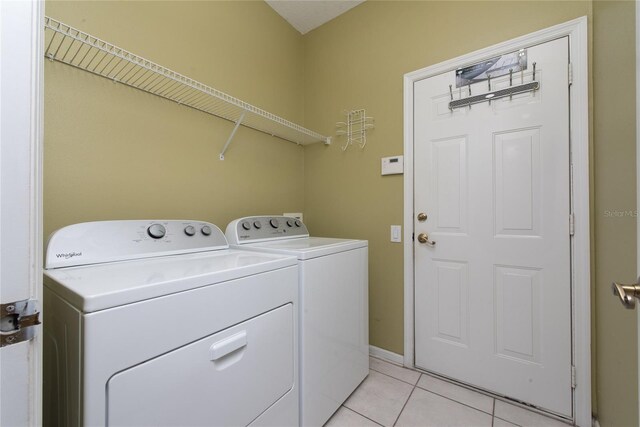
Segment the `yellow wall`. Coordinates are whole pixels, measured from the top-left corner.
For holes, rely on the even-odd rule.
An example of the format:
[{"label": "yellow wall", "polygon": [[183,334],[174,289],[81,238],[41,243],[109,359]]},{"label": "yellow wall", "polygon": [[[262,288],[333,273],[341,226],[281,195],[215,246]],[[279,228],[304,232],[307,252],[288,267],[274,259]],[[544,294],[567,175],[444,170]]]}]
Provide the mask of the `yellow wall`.
[{"label": "yellow wall", "polygon": [[[230,220],[243,215],[303,210],[303,147],[244,128],[239,130],[223,161],[217,157],[232,129],[233,124],[86,73],[56,62],[45,61],[45,128],[44,217],[45,235],[62,226],[83,221],[134,218],[186,218],[208,220],[224,228]],[[303,38],[264,2],[54,2],[46,2],[46,14],[253,104],[297,122],[303,121]]]},{"label": "yellow wall", "polygon": [[370,241],[370,343],[397,353],[403,353],[403,306],[402,245],[389,243],[389,224],[402,224],[402,176],[380,177],[380,158],[403,152],[403,74],[483,47],[584,15],[588,16],[593,39],[592,122],[593,132],[592,185],[594,240],[594,392],[602,427],[637,425],[636,334],[633,313],[623,311],[608,290],[611,279],[632,281],[635,276],[635,219],[605,215],[605,211],[635,210],[635,168],[633,84],[633,2],[436,2],[369,1],[302,37],[262,1],[169,2],[46,2],[47,14],[159,63],[324,134],[332,135],[344,109],[363,108],[377,120],[364,151],[354,146],[342,153],[339,138],[330,146],[315,145],[303,148],[241,127],[223,162],[217,157],[233,125],[48,60],[45,65],[45,233],[74,222],[121,218],[189,218],[210,220],[224,228],[229,219],[248,214],[303,211],[313,234],[363,238]]},{"label": "yellow wall", "polygon": [[594,182],[595,213],[593,217],[595,228],[595,298],[597,370],[596,388],[599,418],[602,426],[638,426],[637,368],[636,311],[623,310],[617,299],[612,297],[609,283],[614,280],[632,283],[636,280],[636,219],[634,215],[636,208],[635,123],[637,116],[635,109],[635,92],[634,41],[635,15],[634,2],[598,1],[593,3],[593,68]]},{"label": "yellow wall", "polygon": [[[352,147],[343,153],[339,147],[340,137],[331,147],[315,146],[305,149],[306,221],[313,231],[346,233],[350,230],[370,241],[370,326],[372,344],[399,353],[403,353],[403,245],[389,242],[389,225],[403,223],[403,176],[380,176],[380,157],[403,154],[403,77],[406,73],[518,36],[581,16],[590,14],[590,2],[517,2],[517,7],[507,2],[428,2],[370,1],[305,36],[305,65],[306,73],[305,112],[307,126],[331,133],[343,109],[366,108],[368,115],[375,117],[375,130],[369,133],[366,149]],[[339,203],[328,203],[337,198]]]},{"label": "yellow wall", "polygon": [[[615,2],[593,6],[591,2],[434,2],[374,1],[370,0],[305,36],[305,126],[330,134],[334,133],[333,124],[343,119],[341,112],[346,109],[363,108],[376,119],[376,129],[370,133],[365,150],[352,147],[342,153],[339,139],[330,147],[312,146],[305,148],[305,220],[315,233],[364,238],[370,241],[370,336],[372,345],[403,354],[403,246],[389,242],[389,225],[403,223],[403,185],[401,176],[380,176],[380,157],[403,154],[403,74],[506,40],[585,15],[593,32],[593,62],[592,101],[596,106],[591,118],[594,126],[592,169],[592,190],[595,265],[593,269],[594,307],[593,363],[594,403],[603,426],[637,426],[636,326],[632,314],[625,312],[610,294],[609,285],[612,279],[633,281],[635,274],[635,218],[604,218],[604,210],[635,210],[635,115],[633,83],[634,2]],[[622,91],[627,94],[622,97],[615,96]]]}]

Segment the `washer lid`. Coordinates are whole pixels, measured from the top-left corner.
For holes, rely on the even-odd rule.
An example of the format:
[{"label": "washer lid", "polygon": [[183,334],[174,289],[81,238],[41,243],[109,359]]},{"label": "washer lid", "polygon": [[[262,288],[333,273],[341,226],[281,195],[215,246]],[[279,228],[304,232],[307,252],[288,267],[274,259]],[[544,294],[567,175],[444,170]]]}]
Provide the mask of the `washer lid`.
[{"label": "washer lid", "polygon": [[239,278],[263,273],[273,270],[297,265],[296,257],[226,249],[214,251],[100,264],[45,270],[44,284],[81,311],[87,313],[201,287]]},{"label": "washer lid", "polygon": [[317,237],[308,237],[297,239],[279,240],[234,246],[241,249],[258,250],[274,253],[294,255],[300,260],[305,260],[369,246],[367,240],[359,240]]}]

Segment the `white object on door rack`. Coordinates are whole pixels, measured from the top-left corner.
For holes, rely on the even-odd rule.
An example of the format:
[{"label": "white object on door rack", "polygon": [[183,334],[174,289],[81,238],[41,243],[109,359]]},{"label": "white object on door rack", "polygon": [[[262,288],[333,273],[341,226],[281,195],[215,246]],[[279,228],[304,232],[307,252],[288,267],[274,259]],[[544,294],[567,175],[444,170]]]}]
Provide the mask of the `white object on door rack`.
[{"label": "white object on door rack", "polygon": [[341,147],[344,152],[347,148],[355,142],[359,145],[362,150],[366,144],[366,132],[369,130],[374,128],[374,121],[373,117],[367,117],[365,109],[360,109],[358,110],[352,110],[344,112],[347,117],[346,122],[337,122],[336,125],[337,128],[336,135],[346,135],[347,139],[344,146]]},{"label": "white object on door rack", "polygon": [[318,142],[331,144],[331,138],[305,128],[204,84],[150,61],[47,16],[45,22],[45,56],[51,60],[55,60],[69,65],[178,103],[197,110],[235,123],[234,129],[220,154],[221,161],[235,133],[240,125],[301,145],[306,145]]}]

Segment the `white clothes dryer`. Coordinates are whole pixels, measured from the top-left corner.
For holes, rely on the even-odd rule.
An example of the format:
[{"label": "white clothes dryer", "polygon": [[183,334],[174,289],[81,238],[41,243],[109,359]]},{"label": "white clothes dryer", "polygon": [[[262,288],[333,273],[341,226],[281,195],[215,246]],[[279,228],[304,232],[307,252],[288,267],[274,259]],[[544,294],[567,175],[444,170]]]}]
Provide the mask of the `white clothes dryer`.
[{"label": "white clothes dryer", "polygon": [[306,225],[295,218],[280,216],[256,216],[236,219],[227,226],[226,235],[231,247],[262,253],[270,253],[297,256],[299,264],[300,315],[300,414],[302,426],[322,426],[366,377],[369,371],[368,310],[368,241],[357,240],[310,237]]},{"label": "white clothes dryer", "polygon": [[52,234],[47,247],[44,278],[45,354],[44,372],[45,424],[65,426],[244,426],[248,425],[295,426],[299,421],[297,341],[298,268],[295,257],[230,250],[222,232],[214,224],[198,221],[152,221],[136,220],[82,223],[63,228]]}]

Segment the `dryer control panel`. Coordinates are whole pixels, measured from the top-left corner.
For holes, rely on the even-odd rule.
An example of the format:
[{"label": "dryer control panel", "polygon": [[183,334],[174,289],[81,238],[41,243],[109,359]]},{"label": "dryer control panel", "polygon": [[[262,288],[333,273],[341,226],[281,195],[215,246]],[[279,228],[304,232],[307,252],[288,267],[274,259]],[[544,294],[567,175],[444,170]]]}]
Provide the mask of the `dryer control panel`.
[{"label": "dryer control panel", "polygon": [[75,224],[63,228],[53,233],[49,238],[46,251],[45,264],[46,269],[135,259],[225,249],[229,247],[223,232],[212,223],[189,220],[120,220],[118,221],[100,221]]},{"label": "dryer control panel", "polygon": [[304,223],[294,217],[280,216],[255,216],[236,219],[228,225],[225,234],[230,244],[241,244],[245,243],[293,238],[309,237],[309,233]]}]

